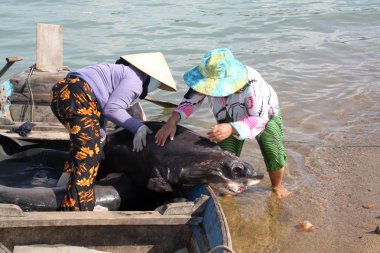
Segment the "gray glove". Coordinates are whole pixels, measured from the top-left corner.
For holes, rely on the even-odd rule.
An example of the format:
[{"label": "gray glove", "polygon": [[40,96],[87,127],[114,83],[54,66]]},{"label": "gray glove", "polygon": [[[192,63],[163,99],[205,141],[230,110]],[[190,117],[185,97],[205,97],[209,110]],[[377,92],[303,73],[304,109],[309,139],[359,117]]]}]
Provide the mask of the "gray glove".
[{"label": "gray glove", "polygon": [[100,145],[99,149],[100,147],[100,153],[103,161],[105,158],[104,148],[106,141],[106,137],[102,137],[100,141]]},{"label": "gray glove", "polygon": [[146,145],[146,138],[147,134],[151,134],[152,132],[146,125],[142,125],[137,131],[134,136],[133,143],[133,151],[136,152],[142,151],[143,149]]}]

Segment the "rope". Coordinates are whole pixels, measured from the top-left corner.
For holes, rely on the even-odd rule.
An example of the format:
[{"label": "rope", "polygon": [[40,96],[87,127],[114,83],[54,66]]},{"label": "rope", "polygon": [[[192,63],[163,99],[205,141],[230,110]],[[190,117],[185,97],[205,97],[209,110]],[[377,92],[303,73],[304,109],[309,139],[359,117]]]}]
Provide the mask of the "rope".
[{"label": "rope", "polygon": [[34,116],[34,99],[33,94],[30,83],[30,79],[33,72],[36,67],[36,66],[34,63],[30,68],[28,76],[26,80],[26,83],[28,87],[29,93],[28,101],[28,105],[30,105],[30,101],[31,101],[30,116],[30,122],[33,122]]},{"label": "rope", "polygon": [[235,253],[234,250],[227,246],[223,245],[220,245],[216,246],[205,253],[212,253],[217,251],[215,250],[222,249],[226,250],[231,253]]}]

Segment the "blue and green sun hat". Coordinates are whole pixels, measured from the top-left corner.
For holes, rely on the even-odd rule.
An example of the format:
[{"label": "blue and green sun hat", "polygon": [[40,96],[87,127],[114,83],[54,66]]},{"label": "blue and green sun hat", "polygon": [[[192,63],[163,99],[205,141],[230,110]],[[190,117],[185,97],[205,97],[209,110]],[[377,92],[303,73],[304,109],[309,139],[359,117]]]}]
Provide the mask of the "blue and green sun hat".
[{"label": "blue and green sun hat", "polygon": [[234,58],[232,52],[226,48],[218,48],[206,53],[203,58],[200,65],[185,72],[183,79],[188,86],[198,92],[206,95],[218,97],[222,97],[230,95],[242,88],[246,84],[248,77],[248,72],[246,66],[242,63]]}]

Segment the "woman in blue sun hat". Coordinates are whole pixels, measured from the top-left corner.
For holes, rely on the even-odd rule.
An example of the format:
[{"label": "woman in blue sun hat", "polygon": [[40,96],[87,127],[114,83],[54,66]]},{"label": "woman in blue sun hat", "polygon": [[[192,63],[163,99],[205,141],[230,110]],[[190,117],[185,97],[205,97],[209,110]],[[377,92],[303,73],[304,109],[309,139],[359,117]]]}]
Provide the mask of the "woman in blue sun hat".
[{"label": "woman in blue sun hat", "polygon": [[235,59],[231,51],[226,48],[219,48],[208,52],[204,56],[200,65],[186,72],[183,77],[185,82],[190,88],[179,105],[172,113],[168,120],[155,136],[157,145],[163,146],[168,137],[173,140],[176,130],[176,125],[179,121],[188,118],[202,103],[206,97],[218,123],[207,133],[209,139],[228,151],[240,157],[245,138],[251,139],[256,138],[261,150],[271,181],[273,191],[280,199],[287,196],[291,193],[281,185],[285,169],[286,156],[283,144],[282,118],[277,96],[273,89],[261,76],[257,71]]}]

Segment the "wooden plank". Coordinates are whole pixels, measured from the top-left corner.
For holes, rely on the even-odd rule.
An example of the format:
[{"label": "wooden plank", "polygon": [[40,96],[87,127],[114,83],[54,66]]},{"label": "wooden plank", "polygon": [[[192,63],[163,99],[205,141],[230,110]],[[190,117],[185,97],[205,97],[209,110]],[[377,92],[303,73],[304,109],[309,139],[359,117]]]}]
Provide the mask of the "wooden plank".
[{"label": "wooden plank", "polygon": [[12,83],[13,91],[19,93],[23,92],[27,94],[27,87],[25,87],[25,80],[29,77],[29,83],[32,88],[33,93],[47,93],[49,94],[51,90],[53,85],[60,80],[65,78],[65,76],[70,72],[66,70],[61,71],[57,73],[46,72],[42,72],[34,71],[30,77],[29,76],[29,69],[18,73],[17,73],[10,78],[10,82]]},{"label": "wooden plank", "polygon": [[77,252],[86,253],[108,253],[105,251],[99,251],[94,249],[90,249],[85,247],[75,246],[57,244],[59,245],[53,245],[39,244],[37,245],[16,245],[14,248],[13,253],[60,253],[64,252],[67,253],[79,253]]},{"label": "wooden plank", "polygon": [[[131,253],[151,253],[174,252],[182,248],[186,247],[188,241],[191,236],[191,225],[140,225],[136,226],[132,225],[108,225],[94,226],[34,227],[6,228],[0,228],[0,241],[9,249],[13,250],[15,245],[60,244],[79,246],[116,253],[126,252]],[[147,245],[151,249],[146,249]]]},{"label": "wooden plank", "polygon": [[0,203],[0,217],[20,217],[24,216],[24,214],[20,207],[17,205],[4,203]]},{"label": "wooden plank", "polygon": [[[34,93],[33,95],[34,105],[43,105],[50,106],[50,94],[48,93]],[[12,94],[10,98],[11,104],[25,104],[29,102],[30,101],[29,94],[27,93],[16,93],[16,92]]]},{"label": "wooden plank", "polygon": [[192,218],[190,215],[162,215],[156,211],[149,211],[145,212],[139,211],[108,211],[104,212],[24,212],[25,217],[0,217],[0,228],[34,227],[68,226],[98,226],[131,225],[175,225],[188,224]]},{"label": "wooden plank", "polygon": [[55,131],[35,131],[33,130],[29,135],[25,137],[21,137],[19,134],[15,133],[10,133],[6,132],[9,130],[0,129],[0,134],[11,138],[23,140],[27,141],[30,140],[69,140],[69,135],[67,132]]},{"label": "wooden plank", "polygon": [[48,24],[36,23],[36,40],[37,44],[36,53],[36,69],[40,71],[57,72],[63,70],[63,26],[61,25]]},{"label": "wooden plank", "polygon": [[[35,125],[32,131],[49,131],[66,132],[66,128],[59,122],[33,122]],[[10,125],[9,123],[4,124],[0,124],[0,129],[2,129],[9,130],[10,128],[17,127],[21,126],[24,122],[20,121],[12,121]]]}]

